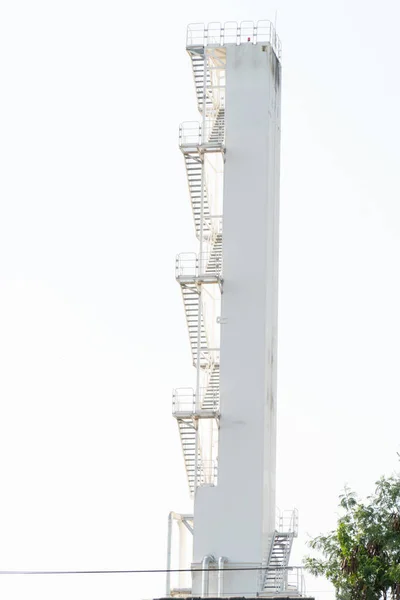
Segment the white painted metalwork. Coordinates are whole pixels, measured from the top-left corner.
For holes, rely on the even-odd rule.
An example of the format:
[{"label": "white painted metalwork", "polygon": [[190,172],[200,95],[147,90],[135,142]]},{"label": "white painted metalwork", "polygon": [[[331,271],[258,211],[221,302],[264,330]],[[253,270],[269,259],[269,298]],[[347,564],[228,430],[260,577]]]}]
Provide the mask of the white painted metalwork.
[{"label": "white painted metalwork", "polygon": [[203,123],[195,122],[184,122],[180,125],[179,132],[179,143],[181,150],[185,153],[192,151],[197,150],[201,153],[213,151],[220,152],[224,152],[224,136],[225,132],[224,125],[224,109],[220,109],[217,114],[216,118],[207,120]]},{"label": "white painted metalwork", "polygon": [[[188,532],[193,537],[193,515],[189,514],[181,514],[171,511],[168,518],[167,556],[167,562],[166,593],[167,597],[184,595],[186,596],[190,594],[190,588],[184,587],[185,581],[185,570],[188,568],[185,562],[186,550],[186,545],[185,534]],[[178,531],[178,554],[179,558],[178,567],[181,571],[178,575],[178,586],[172,587],[171,569],[172,571],[172,555],[173,535],[174,523],[177,527]]]},{"label": "white painted metalwork", "polygon": [[180,418],[192,416],[199,416],[202,418],[217,418],[219,415],[219,389],[211,388],[211,390],[208,386],[204,388],[200,388],[200,397],[197,398],[195,390],[192,388],[178,388],[173,391],[173,396],[172,413],[175,418]]},{"label": "white painted metalwork", "polygon": [[[289,566],[290,551],[298,529],[298,511],[277,512],[275,504],[277,301],[279,196],[281,44],[270,21],[190,24],[187,31],[187,50],[191,59],[197,104],[201,117],[201,122],[183,122],[179,129],[179,146],[184,158],[198,251],[177,254],[174,273],[181,289],[196,380],[195,387],[178,388],[173,391],[172,413],[178,425],[190,493],[194,498],[193,576],[191,594],[200,597],[239,595],[247,597],[298,596],[303,591],[301,574]],[[168,580],[167,595],[187,595],[187,587],[172,588]]]},{"label": "white painted metalwork", "polygon": [[218,598],[223,597],[223,584],[224,568],[228,561],[226,557],[219,557],[218,562],[218,581],[217,596]]},{"label": "white painted metalwork", "polygon": [[201,299],[199,291],[199,285],[195,282],[184,282],[181,286],[183,300],[189,336],[190,345],[192,353],[193,365],[197,368],[198,364],[202,368],[207,368],[210,364],[212,357],[208,347],[210,347],[202,313],[200,308],[201,304]]},{"label": "white painted metalwork", "polygon": [[[191,399],[186,399],[186,407],[174,397],[173,413],[178,423],[190,491],[192,495],[199,485],[215,485],[217,478],[217,458],[219,403],[219,328],[216,318],[223,284],[222,269],[222,196],[224,152],[224,108],[212,100],[212,110],[202,112],[202,122],[184,122],[179,129],[179,145],[184,157],[196,235],[199,241],[199,253],[181,253],[176,257],[175,276],[181,287],[193,360],[196,371],[196,386]],[[205,105],[210,101],[209,88],[216,77],[215,73],[211,74],[208,60],[203,57],[192,56],[198,100],[203,99]]]},{"label": "white painted metalwork", "polygon": [[201,23],[190,24],[187,29],[187,35],[186,44],[188,49],[209,46],[226,46],[231,44],[236,45],[250,42],[254,44],[270,43],[279,59],[281,58],[281,43],[273,25],[271,21],[265,20],[261,20],[256,22],[251,21],[216,23],[209,23],[208,25]]},{"label": "white painted metalwork", "polygon": [[300,598],[306,596],[307,594],[304,576],[304,571],[302,567],[288,567],[282,570],[282,575],[277,579],[284,580],[284,587],[278,591],[277,591],[272,588],[273,591],[269,590],[263,590],[257,595],[261,598],[267,598],[272,596],[276,598],[282,597],[287,598]]},{"label": "white painted metalwork", "polygon": [[273,534],[270,546],[266,559],[263,561],[265,570],[261,571],[261,588],[263,593],[268,595],[278,595],[288,590],[289,559],[294,537],[298,535],[298,510],[280,512],[277,507],[276,522],[276,528]]},{"label": "white painted metalwork", "polygon": [[222,277],[222,237],[221,235],[209,251],[200,254],[190,253],[180,253],[176,258],[176,268],[175,272],[177,280],[182,283],[217,283],[221,281]]},{"label": "white painted metalwork", "polygon": [[209,570],[212,564],[216,562],[214,555],[206,555],[202,561],[202,579],[201,596],[204,598],[209,595]]},{"label": "white painted metalwork", "polygon": [[276,508],[276,531],[281,533],[283,532],[292,533],[294,537],[297,537],[298,533],[299,522],[298,509],[289,510],[285,510],[281,511],[277,506]]}]

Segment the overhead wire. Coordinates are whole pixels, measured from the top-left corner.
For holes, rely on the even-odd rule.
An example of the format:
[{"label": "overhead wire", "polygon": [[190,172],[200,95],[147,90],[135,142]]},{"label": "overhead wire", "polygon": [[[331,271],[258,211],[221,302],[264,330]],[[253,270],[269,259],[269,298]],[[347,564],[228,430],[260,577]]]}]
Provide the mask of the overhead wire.
[{"label": "overhead wire", "polygon": [[[190,573],[207,571],[211,572],[224,571],[248,571],[289,570],[301,568],[296,566],[273,568],[269,567],[238,567],[240,568],[228,567],[223,569],[219,568],[198,568],[176,569],[126,569],[114,570],[110,569],[94,570],[6,570],[0,570],[0,575],[75,575],[100,575],[129,574],[152,574],[179,573],[186,572]],[[333,593],[329,590],[308,590],[306,594],[323,593]]]},{"label": "overhead wire", "polygon": [[282,567],[278,568],[264,567],[241,567],[237,568],[233,567],[219,568],[198,568],[176,569],[137,569],[115,570],[108,569],[100,570],[18,570],[0,570],[0,575],[75,575],[98,574],[139,574],[172,573],[179,573],[186,572],[190,573],[208,571],[212,572],[221,571],[247,571],[290,570],[299,568],[300,567]]}]

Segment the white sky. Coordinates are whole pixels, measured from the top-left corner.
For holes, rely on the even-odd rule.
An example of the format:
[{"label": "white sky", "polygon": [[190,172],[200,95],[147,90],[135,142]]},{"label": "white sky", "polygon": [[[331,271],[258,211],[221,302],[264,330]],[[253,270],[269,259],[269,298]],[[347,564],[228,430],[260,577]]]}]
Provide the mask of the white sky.
[{"label": "white sky", "polygon": [[[400,9],[396,0],[279,1],[269,5],[259,0],[216,0],[136,3],[125,0],[3,0],[0,5],[0,123],[1,127],[0,232],[0,569],[104,569],[165,568],[167,512],[190,510],[177,427],[171,416],[171,388],[193,384],[194,376],[179,288],[174,279],[174,254],[196,248],[183,160],[177,146],[179,121],[198,119],[190,63],[184,49],[187,22],[275,18],[283,44],[283,68],[279,378],[278,505],[299,508],[301,536],[295,547],[293,562],[300,564],[306,538],[328,530],[335,524],[338,496],[346,482],[363,495],[372,491],[375,479],[396,469],[399,446],[400,234],[400,138],[399,27]],[[8,600],[155,599],[164,593],[164,576],[122,575],[63,577],[0,577],[0,596]],[[308,579],[308,589],[322,600],[334,598],[325,582]]]}]

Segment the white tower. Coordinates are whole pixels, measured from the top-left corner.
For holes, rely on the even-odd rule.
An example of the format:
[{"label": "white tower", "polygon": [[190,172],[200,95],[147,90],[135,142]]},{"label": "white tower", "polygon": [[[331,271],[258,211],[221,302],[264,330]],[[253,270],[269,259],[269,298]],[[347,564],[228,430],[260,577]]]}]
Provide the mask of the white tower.
[{"label": "white tower", "polygon": [[[299,595],[298,573],[287,568],[293,539],[297,532],[297,515],[295,511],[276,516],[275,501],[276,439],[276,405],[280,128],[281,82],[280,42],[270,21],[188,26],[187,49],[192,62],[201,123],[183,123],[180,128],[180,145],[185,161],[196,234],[199,241],[199,254],[179,254],[176,263],[176,277],[181,286],[196,377],[196,388],[174,390],[173,413],[178,422],[190,492],[194,497],[194,516],[170,514],[170,535],[173,519],[193,532],[192,589],[171,589],[171,577],[167,582],[167,595],[189,595],[206,597]],[[168,566],[171,566],[171,534]]]}]

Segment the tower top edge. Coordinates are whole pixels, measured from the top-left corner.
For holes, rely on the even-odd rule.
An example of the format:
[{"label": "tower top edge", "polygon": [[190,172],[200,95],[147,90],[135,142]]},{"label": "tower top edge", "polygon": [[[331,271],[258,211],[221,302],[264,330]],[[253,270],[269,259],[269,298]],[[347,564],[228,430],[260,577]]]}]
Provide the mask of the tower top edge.
[{"label": "tower top edge", "polygon": [[244,21],[238,22],[234,21],[201,23],[191,23],[187,27],[186,45],[187,49],[209,46],[214,47],[245,44],[249,43],[258,44],[270,44],[279,60],[281,59],[282,49],[282,44],[276,32],[274,24],[268,20],[261,20],[257,21]]}]

